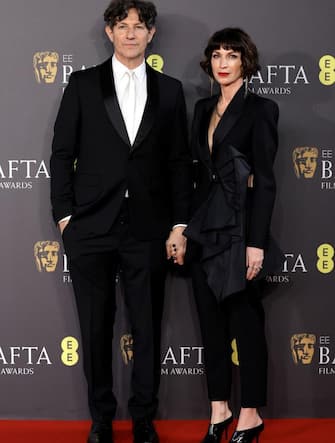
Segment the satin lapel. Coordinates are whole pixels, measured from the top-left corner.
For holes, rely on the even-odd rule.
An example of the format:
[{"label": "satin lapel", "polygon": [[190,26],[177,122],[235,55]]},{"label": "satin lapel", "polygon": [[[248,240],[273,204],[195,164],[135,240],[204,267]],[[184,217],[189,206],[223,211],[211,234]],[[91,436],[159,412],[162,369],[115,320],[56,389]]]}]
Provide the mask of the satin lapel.
[{"label": "satin lapel", "polygon": [[216,145],[221,144],[230,131],[233,127],[241,115],[243,111],[245,102],[245,92],[244,85],[243,85],[236,94],[224,113],[219,123],[218,124],[213,136],[213,152]]},{"label": "satin lapel", "polygon": [[130,142],[128,136],[127,131],[122,115],[117,98],[115,88],[112,67],[112,60],[111,58],[101,65],[100,75],[101,85],[104,102],[105,107],[109,118],[115,129],[121,138],[126,144],[130,146]]},{"label": "satin lapel", "polygon": [[150,66],[146,65],[147,83],[147,99],[143,115],[133,146],[131,148],[131,152],[135,149],[141,144],[148,134],[153,125],[158,108],[159,101],[158,74]]}]

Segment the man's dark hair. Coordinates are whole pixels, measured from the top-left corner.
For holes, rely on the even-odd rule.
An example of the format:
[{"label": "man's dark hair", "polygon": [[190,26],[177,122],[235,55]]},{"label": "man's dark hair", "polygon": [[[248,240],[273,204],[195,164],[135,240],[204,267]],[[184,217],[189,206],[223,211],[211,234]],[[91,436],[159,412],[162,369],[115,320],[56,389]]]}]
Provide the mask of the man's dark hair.
[{"label": "man's dark hair", "polygon": [[112,29],[116,23],[125,19],[128,15],[129,10],[133,8],[137,10],[139,16],[139,20],[150,30],[154,27],[157,14],[156,8],[154,4],[150,2],[138,0],[113,0],[109,5],[104,13],[104,19],[106,23],[108,23]]},{"label": "man's dark hair", "polygon": [[213,75],[211,65],[211,58],[214,51],[222,48],[226,50],[232,50],[241,53],[242,71],[243,78],[251,79],[249,78],[256,73],[260,68],[258,58],[258,50],[248,34],[239,28],[225,28],[225,29],[215,32],[209,40],[206,48],[204,52],[205,56],[204,60],[200,62],[200,65],[209,76],[213,78]]}]

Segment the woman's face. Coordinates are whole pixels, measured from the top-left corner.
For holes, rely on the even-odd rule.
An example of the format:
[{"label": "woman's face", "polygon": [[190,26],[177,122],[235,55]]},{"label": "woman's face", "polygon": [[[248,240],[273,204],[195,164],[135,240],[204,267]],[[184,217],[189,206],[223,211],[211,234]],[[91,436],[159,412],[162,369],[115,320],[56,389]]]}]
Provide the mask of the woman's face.
[{"label": "woman's face", "polygon": [[240,83],[243,79],[242,70],[242,66],[241,53],[234,51],[230,49],[225,49],[221,48],[213,51],[211,58],[211,66],[214,78],[218,82],[220,86],[227,86],[231,85],[235,83]]}]

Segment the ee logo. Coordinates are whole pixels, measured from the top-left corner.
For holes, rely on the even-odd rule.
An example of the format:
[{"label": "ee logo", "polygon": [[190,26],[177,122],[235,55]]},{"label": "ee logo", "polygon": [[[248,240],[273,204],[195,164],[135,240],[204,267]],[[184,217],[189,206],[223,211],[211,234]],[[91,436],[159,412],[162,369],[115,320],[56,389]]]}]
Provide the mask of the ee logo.
[{"label": "ee logo", "polygon": [[62,351],[61,358],[62,361],[65,366],[73,366],[77,364],[79,360],[79,356],[77,351],[79,347],[79,344],[77,339],[73,337],[69,336],[63,339],[61,343],[61,347]]},{"label": "ee logo", "polygon": [[334,267],[334,252],[335,254],[334,247],[331,245],[326,243],[320,245],[317,250],[318,261],[317,262],[317,269],[318,269],[320,273],[327,274],[333,271]]},{"label": "ee logo", "polygon": [[161,73],[163,73],[164,60],[163,59],[160,55],[156,54],[151,54],[151,55],[147,57],[147,62],[152,68]]},{"label": "ee logo", "polygon": [[325,55],[320,59],[319,64],[320,69],[319,78],[320,82],[324,85],[329,86],[333,85],[335,82],[335,57],[334,57],[330,55]]}]

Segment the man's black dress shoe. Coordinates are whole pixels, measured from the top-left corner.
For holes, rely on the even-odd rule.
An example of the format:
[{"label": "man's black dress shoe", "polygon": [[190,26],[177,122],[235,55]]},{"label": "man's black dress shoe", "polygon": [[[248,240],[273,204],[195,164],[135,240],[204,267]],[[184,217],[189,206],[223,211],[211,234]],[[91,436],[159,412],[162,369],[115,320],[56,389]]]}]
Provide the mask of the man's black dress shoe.
[{"label": "man's black dress shoe", "polygon": [[133,427],[134,443],[159,443],[159,438],[152,421],[146,418],[142,418],[144,419],[139,419],[133,420]]},{"label": "man's black dress shoe", "polygon": [[88,437],[87,443],[113,443],[112,428],[110,424],[93,423]]}]

